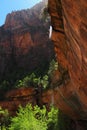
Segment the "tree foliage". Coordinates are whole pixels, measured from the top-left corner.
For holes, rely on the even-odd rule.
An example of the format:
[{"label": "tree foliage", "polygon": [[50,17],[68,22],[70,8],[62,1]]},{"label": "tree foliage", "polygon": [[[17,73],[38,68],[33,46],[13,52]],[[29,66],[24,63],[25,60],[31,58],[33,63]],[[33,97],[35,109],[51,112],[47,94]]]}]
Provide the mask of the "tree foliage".
[{"label": "tree foliage", "polygon": [[28,75],[21,80],[18,81],[16,85],[16,88],[25,87],[30,87],[28,86],[37,87],[40,85],[45,89],[49,86],[49,80],[51,76],[52,76],[54,71],[58,69],[58,63],[54,60],[52,60],[49,66],[49,68],[47,72],[48,73],[43,76],[37,76],[33,73],[29,75]]},{"label": "tree foliage", "polygon": [[27,106],[25,107],[24,108],[20,106],[19,109],[19,113],[18,111],[17,116],[12,118],[11,120],[12,122],[10,126],[9,125],[9,130],[47,130],[50,126],[52,124],[55,126],[57,122],[57,117],[58,109],[57,109],[53,107],[52,106],[50,110],[49,113],[44,105],[42,109],[39,109],[41,108],[37,106],[37,105],[33,107],[32,108],[31,104],[27,104],[29,105],[25,105]]},{"label": "tree foliage", "polygon": [[0,130],[6,130],[7,127],[9,123],[9,114],[7,109],[3,110],[0,106]]}]

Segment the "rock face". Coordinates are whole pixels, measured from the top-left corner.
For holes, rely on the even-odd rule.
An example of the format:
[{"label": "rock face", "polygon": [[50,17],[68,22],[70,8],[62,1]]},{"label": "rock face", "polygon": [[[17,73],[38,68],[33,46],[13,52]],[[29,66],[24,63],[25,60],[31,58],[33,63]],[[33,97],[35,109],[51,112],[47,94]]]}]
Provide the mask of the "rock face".
[{"label": "rock face", "polygon": [[86,12],[87,4],[86,0],[75,1],[65,0],[49,0],[49,12],[51,16],[51,19],[53,28],[52,39],[54,43],[55,47],[55,50],[57,58],[59,65],[59,70],[62,76],[63,75],[62,70],[62,69],[67,71],[68,78],[63,82],[61,86],[58,87],[59,90],[57,98],[58,102],[57,103],[58,107],[64,112],[71,116],[71,117],[76,119],[87,120],[87,48],[86,44],[87,40],[87,14]]},{"label": "rock face", "polygon": [[[87,48],[86,44],[87,38],[87,16],[86,9],[87,7],[86,0],[75,1],[65,0],[49,0],[49,5],[48,5],[50,16],[51,14],[51,21],[53,29],[52,36],[51,40],[53,40],[57,59],[59,64],[59,69],[57,73],[55,74],[53,84],[54,89],[43,93],[42,98],[42,102],[45,104],[51,103],[56,105],[59,108],[65,113],[70,116],[74,119],[83,120],[87,120],[87,87],[86,89],[87,83]],[[44,52],[44,58],[48,58],[46,57],[53,53],[53,51],[49,50],[50,49],[46,50],[46,47],[50,47],[49,41],[47,37],[46,33],[48,29],[48,23],[45,23],[40,20],[38,16],[38,11],[36,6],[31,10],[24,11],[23,10],[21,14],[20,11],[15,13],[9,14],[7,17],[5,25],[0,28],[0,41],[1,49],[0,54],[1,52],[0,63],[0,68],[2,68],[0,71],[1,74],[4,75],[4,69],[7,72],[10,60],[13,63],[9,65],[16,65],[16,63],[19,68],[24,66],[28,69],[29,63],[31,68],[34,67],[33,69],[37,67],[38,66],[37,59],[34,58],[38,54],[39,59],[42,59],[41,56],[43,57],[43,54],[38,52]],[[30,57],[29,53],[34,55]],[[34,61],[30,62],[32,58],[33,60]],[[36,101],[37,100],[32,100],[32,102]],[[15,16],[16,20],[13,20]],[[26,66],[25,64],[26,60],[27,61]],[[56,78],[59,81],[55,81]],[[7,97],[9,97],[9,94],[7,94]],[[34,13],[32,10],[35,10]],[[36,66],[32,66],[32,64],[34,65]],[[42,50],[40,49],[43,48]]]},{"label": "rock face", "polygon": [[[7,15],[6,20],[4,25],[0,27],[0,77],[1,81],[4,79],[12,79],[12,76],[15,74],[23,72],[24,73],[31,72],[35,70],[38,71],[41,69],[42,70],[46,67],[49,61],[53,58],[54,54],[53,49],[53,45],[51,41],[50,41],[48,37],[49,23],[50,22],[49,20],[45,22],[44,18],[43,20],[43,15],[41,18],[41,11],[43,8],[45,4],[45,1],[43,1],[38,4],[30,9],[15,12],[11,12],[13,13]],[[11,74],[9,77],[8,74]],[[15,72],[13,71],[15,70]],[[18,79],[18,76],[17,77]]]},{"label": "rock face", "polygon": [[0,105],[3,109],[7,109],[8,110],[10,115],[15,115],[17,110],[19,106],[20,105],[24,106],[28,103],[31,103],[32,105],[36,105],[36,97],[35,99],[36,94],[34,89],[30,87],[30,88],[25,89],[27,88],[14,89],[8,92],[6,92],[6,93],[2,91],[2,92],[0,90],[0,95],[1,97],[2,93],[3,92],[3,100],[0,101]]}]

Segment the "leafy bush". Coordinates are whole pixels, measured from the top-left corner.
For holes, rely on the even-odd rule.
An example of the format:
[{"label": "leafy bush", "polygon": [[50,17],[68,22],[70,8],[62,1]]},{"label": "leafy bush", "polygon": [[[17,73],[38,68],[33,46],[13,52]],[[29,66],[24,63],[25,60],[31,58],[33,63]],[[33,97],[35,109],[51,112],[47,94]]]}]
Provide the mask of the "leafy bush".
[{"label": "leafy bush", "polygon": [[32,87],[37,87],[41,85],[45,90],[48,86],[49,84],[49,79],[53,74],[54,71],[58,69],[58,63],[54,60],[52,60],[50,64],[49,69],[46,75],[42,76],[44,77],[38,76],[40,77],[36,76],[33,72],[31,75],[27,75],[26,77],[21,80],[18,81],[16,85],[16,88],[25,87],[34,86]]},{"label": "leafy bush", "polygon": [[33,72],[31,75],[27,76],[23,79],[18,81],[17,85],[15,86],[18,88],[23,87],[27,87],[32,86],[36,87],[40,85],[44,87],[42,88],[46,88],[49,82],[48,81],[48,76],[46,75],[41,78],[42,77],[37,77]]},{"label": "leafy bush", "polygon": [[34,81],[35,78],[36,80],[36,76],[33,72],[31,75],[28,75],[24,78],[23,79],[18,81],[16,85],[17,88],[24,87],[28,87],[32,85],[33,85]]},{"label": "leafy bush", "polygon": [[49,76],[52,76],[54,71],[57,70],[58,70],[58,62],[53,59],[50,63],[48,73]]},{"label": "leafy bush", "polygon": [[2,130],[6,130],[7,125],[8,127],[9,121],[9,114],[7,109],[3,110],[0,106],[0,129]]},{"label": "leafy bush", "polygon": [[31,105],[27,104],[29,105],[25,105],[27,106],[24,108],[20,106],[19,109],[19,113],[18,111],[17,116],[11,119],[12,122],[10,126],[9,125],[9,130],[47,130],[50,126],[52,124],[55,126],[57,122],[57,116],[58,110],[53,107],[52,106],[50,110],[49,113],[44,105],[42,109],[36,105],[35,107],[34,105],[34,109]]}]

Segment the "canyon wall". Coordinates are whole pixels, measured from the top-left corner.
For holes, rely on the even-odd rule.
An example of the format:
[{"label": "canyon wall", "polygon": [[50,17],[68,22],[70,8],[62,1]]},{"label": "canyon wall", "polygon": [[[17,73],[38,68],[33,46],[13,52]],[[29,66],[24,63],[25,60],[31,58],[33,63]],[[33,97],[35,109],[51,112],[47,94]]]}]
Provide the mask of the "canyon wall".
[{"label": "canyon wall", "polygon": [[[52,89],[44,92],[41,96],[42,96],[42,103],[46,105],[53,104],[59,108],[73,119],[76,120],[87,121],[87,90],[86,86],[87,82],[87,48],[86,44],[87,34],[87,16],[86,9],[87,7],[86,0],[75,1],[67,0],[48,0],[48,8],[51,18],[51,23],[53,30],[51,39],[54,43],[54,47],[56,55],[56,58],[58,62],[58,71],[54,72],[53,80],[51,85]],[[33,70],[42,65],[38,63],[43,63],[46,58],[50,60],[53,56],[53,47],[52,43],[48,39],[48,32],[49,24],[43,21],[38,15],[38,10],[36,6],[29,10],[25,10],[11,13],[7,16],[5,24],[0,29],[0,64],[0,74],[4,76],[8,71],[13,72],[9,68],[15,64],[19,68],[23,68],[25,67],[27,71]],[[37,104],[35,93],[35,90],[31,89],[13,90],[5,94],[4,101],[0,101],[0,105],[4,108],[8,108],[8,110],[14,112],[20,103],[24,105],[28,102]],[[12,104],[11,108],[9,104]],[[42,9],[42,6],[39,7]],[[36,57],[37,54],[38,60]],[[3,92],[0,94],[3,95]],[[35,10],[34,12],[31,10]]]},{"label": "canyon wall", "polygon": [[52,38],[51,38],[54,43],[56,55],[59,65],[59,71],[63,76],[62,70],[67,71],[68,78],[63,82],[61,86],[59,84],[58,88],[58,92],[59,90],[57,97],[57,105],[62,111],[66,113],[70,116],[75,119],[87,120],[87,48],[86,44],[87,40],[87,12],[86,14],[87,5],[86,0],[82,0],[78,1],[79,0],[74,1],[68,0],[49,0],[48,3],[49,12],[51,16],[51,21],[53,29]]},{"label": "canyon wall", "polygon": [[[15,79],[13,80],[16,80],[24,75],[24,73],[30,73],[35,71],[39,72],[45,70],[48,64],[54,56],[53,45],[53,44],[49,38],[49,27],[50,19],[49,17],[48,21],[45,21],[44,16],[43,9],[45,5],[45,1],[42,1],[30,9],[23,10],[19,11],[14,11],[11,13],[7,15],[6,20],[4,25],[0,27],[0,81],[7,80],[11,83],[14,81],[11,81],[15,74]],[[21,75],[16,75],[19,74]]]}]

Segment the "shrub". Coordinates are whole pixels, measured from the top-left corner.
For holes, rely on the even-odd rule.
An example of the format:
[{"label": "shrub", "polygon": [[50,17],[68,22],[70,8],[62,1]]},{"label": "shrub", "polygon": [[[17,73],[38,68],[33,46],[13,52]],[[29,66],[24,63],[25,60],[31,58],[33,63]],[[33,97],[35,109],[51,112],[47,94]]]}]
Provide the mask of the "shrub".
[{"label": "shrub", "polygon": [[46,75],[41,78],[42,77],[37,77],[33,72],[31,75],[27,76],[23,79],[18,81],[17,86],[16,84],[16,88],[25,87],[30,87],[28,86],[36,87],[40,85],[44,88],[46,88],[47,87],[49,83],[48,79],[48,75]]},{"label": "shrub", "polygon": [[12,118],[11,121],[12,121],[10,127],[9,125],[9,130],[47,130],[50,126],[52,122],[54,125],[55,126],[57,122],[57,116],[58,110],[53,107],[52,106],[50,110],[49,113],[44,105],[42,109],[39,109],[41,108],[37,106],[37,105],[33,107],[32,106],[28,104],[28,106],[27,104],[25,108],[24,108],[20,106],[19,109],[19,113],[18,111],[17,116]]},{"label": "shrub", "polygon": [[9,118],[10,120],[8,110],[7,109],[3,110],[0,106],[0,128],[1,130],[5,130],[9,123]]},{"label": "shrub", "polygon": [[16,88],[24,87],[28,87],[32,85],[33,85],[34,81],[35,78],[36,80],[36,76],[33,72],[31,75],[28,75],[21,80],[19,80],[16,84]]},{"label": "shrub", "polygon": [[58,63],[54,60],[53,59],[50,63],[48,72],[47,73],[47,74],[42,77],[40,75],[39,77],[37,76],[33,73],[29,75],[28,75],[24,78],[23,79],[18,81],[16,85],[16,88],[25,87],[29,87],[30,86],[35,87],[42,86],[42,88],[46,89],[49,85],[49,78],[52,77],[54,71],[58,69]]},{"label": "shrub", "polygon": [[53,59],[50,63],[48,73],[49,76],[52,76],[54,71],[57,70],[58,70],[58,62]]}]

